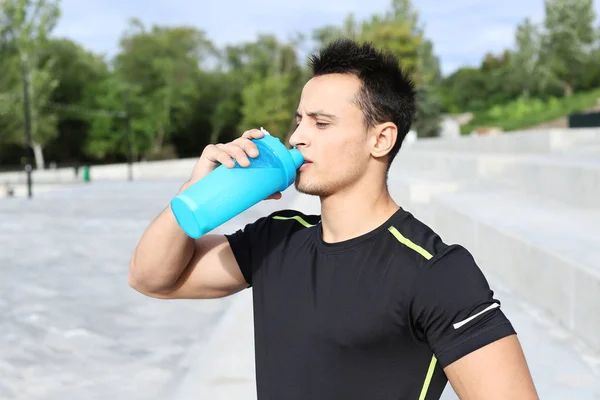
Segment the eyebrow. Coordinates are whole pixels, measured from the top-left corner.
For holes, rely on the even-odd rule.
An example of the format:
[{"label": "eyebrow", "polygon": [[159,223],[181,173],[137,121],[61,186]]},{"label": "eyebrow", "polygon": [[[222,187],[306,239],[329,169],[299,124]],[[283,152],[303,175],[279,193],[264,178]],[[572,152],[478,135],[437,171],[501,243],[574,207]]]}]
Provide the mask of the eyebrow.
[{"label": "eyebrow", "polygon": [[[320,117],[326,117],[335,120],[337,117],[335,115],[327,113],[322,110],[317,110],[319,111],[307,112],[306,115],[313,118]],[[294,114],[295,119],[296,118],[301,118],[302,116],[297,110]]]}]

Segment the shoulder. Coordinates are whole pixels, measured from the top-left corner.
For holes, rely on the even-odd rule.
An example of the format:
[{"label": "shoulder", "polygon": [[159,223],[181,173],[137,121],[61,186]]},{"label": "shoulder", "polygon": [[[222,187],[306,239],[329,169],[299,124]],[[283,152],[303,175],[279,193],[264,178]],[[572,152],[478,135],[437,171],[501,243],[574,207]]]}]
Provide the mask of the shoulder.
[{"label": "shoulder", "polygon": [[470,251],[461,244],[451,243],[446,243],[439,234],[428,225],[407,212],[402,219],[398,220],[397,225],[393,225],[391,232],[395,237],[399,246],[403,246],[405,251],[411,251],[416,254],[419,261],[416,265],[416,274],[430,278],[432,273],[446,278],[455,280],[463,278],[468,275],[482,275],[479,267]]},{"label": "shoulder", "polygon": [[417,269],[425,266],[444,256],[453,246],[444,242],[440,235],[426,224],[414,216],[412,213],[405,211],[392,221],[388,228],[391,235],[390,246],[395,252],[411,259]]}]

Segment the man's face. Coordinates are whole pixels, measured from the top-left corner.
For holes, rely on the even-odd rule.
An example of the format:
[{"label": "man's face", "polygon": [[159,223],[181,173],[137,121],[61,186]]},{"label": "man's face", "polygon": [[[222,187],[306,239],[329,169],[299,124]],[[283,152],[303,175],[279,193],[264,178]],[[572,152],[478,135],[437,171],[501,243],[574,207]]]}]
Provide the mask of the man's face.
[{"label": "man's face", "polygon": [[298,127],[290,138],[290,143],[301,151],[307,161],[298,171],[295,186],[299,192],[324,197],[329,196],[350,186],[356,182],[364,175],[370,155],[367,142],[368,138],[363,121],[363,112],[354,104],[354,100],[361,86],[360,80],[356,76],[345,74],[329,74],[313,78],[304,86],[297,112]]}]

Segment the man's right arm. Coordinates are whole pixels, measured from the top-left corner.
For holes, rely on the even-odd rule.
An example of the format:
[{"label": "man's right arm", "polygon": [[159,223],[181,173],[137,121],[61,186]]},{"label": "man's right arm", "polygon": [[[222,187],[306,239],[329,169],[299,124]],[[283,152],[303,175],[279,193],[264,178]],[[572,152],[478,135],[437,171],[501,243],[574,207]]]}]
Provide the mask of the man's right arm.
[{"label": "man's right arm", "polygon": [[140,292],[151,297],[164,299],[187,298],[218,298],[230,295],[248,287],[226,238],[222,235],[206,235],[196,240],[188,237],[179,227],[171,210],[167,207],[148,227],[131,258],[128,280],[131,287]]},{"label": "man's right arm", "polygon": [[[161,214],[152,221],[143,234],[131,258],[128,279],[129,285],[136,290],[148,296],[162,299],[191,298],[218,298],[233,294],[249,286],[241,271],[227,238],[223,235],[205,235],[195,240],[187,236],[179,226],[171,210],[168,206]],[[184,190],[220,165],[230,168],[234,168],[233,157],[243,167],[250,165],[247,156],[254,157],[258,156],[258,149],[251,139],[259,139],[265,134],[258,130],[252,130],[244,133],[242,137],[225,145],[213,145],[207,146],[195,167],[190,182],[183,186],[180,191]],[[279,199],[282,194],[277,192],[266,199]]]}]

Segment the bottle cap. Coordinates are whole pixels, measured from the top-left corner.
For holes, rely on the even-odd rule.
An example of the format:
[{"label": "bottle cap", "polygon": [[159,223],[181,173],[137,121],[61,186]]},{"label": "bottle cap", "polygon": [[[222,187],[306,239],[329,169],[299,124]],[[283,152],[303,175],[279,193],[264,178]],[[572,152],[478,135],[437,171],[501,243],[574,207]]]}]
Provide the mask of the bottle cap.
[{"label": "bottle cap", "polygon": [[296,171],[304,162],[304,158],[300,151],[296,149],[288,150],[281,142],[279,138],[269,135],[265,135],[264,137],[258,140],[263,145],[267,147],[270,151],[281,163],[285,177],[285,181],[281,190],[285,190],[290,185],[294,182],[296,175]]}]

